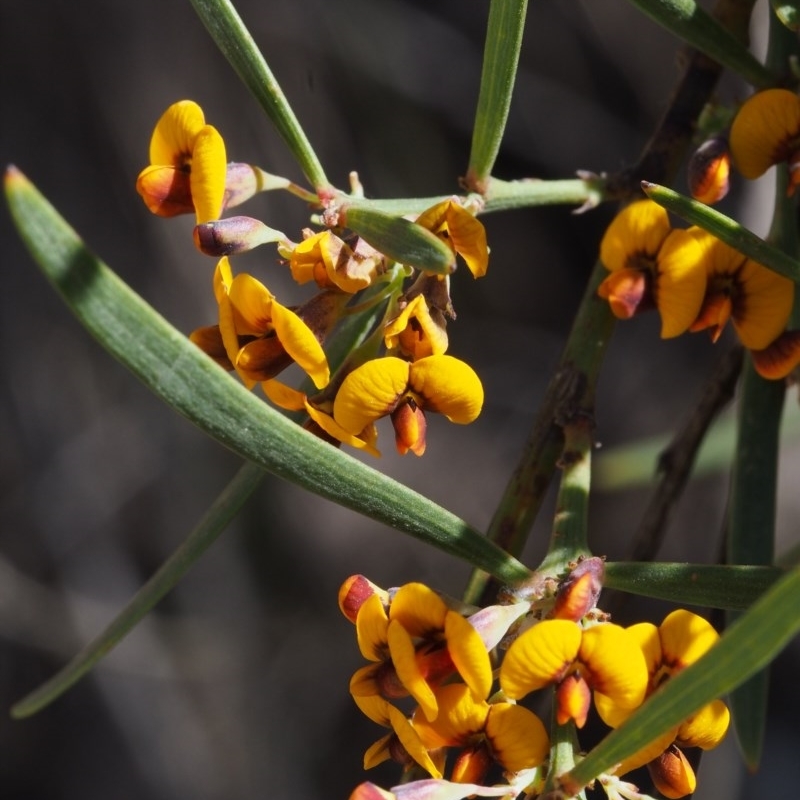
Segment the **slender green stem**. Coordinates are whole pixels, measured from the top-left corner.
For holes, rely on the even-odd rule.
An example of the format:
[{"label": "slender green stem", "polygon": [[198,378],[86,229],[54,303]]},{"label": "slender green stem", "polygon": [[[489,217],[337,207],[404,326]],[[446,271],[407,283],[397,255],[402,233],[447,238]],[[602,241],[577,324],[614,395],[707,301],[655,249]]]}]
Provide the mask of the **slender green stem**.
[{"label": "slender green stem", "polygon": [[467,185],[473,190],[484,193],[488,187],[492,170],[499,150],[507,119],[517,70],[527,8],[527,0],[491,0],[484,53],[480,89],[474,125],[471,150],[466,178]]},{"label": "slender green stem", "polygon": [[[593,413],[596,382],[614,327],[614,319],[607,305],[596,296],[597,289],[607,273],[598,259],[590,277],[557,371],[548,387],[517,466],[511,476],[488,529],[487,536],[508,552],[519,555],[547,490],[558,458],[562,435],[557,419],[568,419],[578,411],[589,416]],[[664,183],[675,174],[693,137],[693,122],[701,113],[719,78],[720,68],[701,54],[695,53],[689,56],[686,70],[656,131],[648,143],[636,169],[646,167],[651,178],[657,174]],[[494,589],[487,576],[474,571],[464,597],[470,602],[490,602]],[[742,0],[718,0],[713,14],[736,21],[737,32],[742,11]]]},{"label": "slender green stem", "polygon": [[121,641],[134,626],[168,593],[216,540],[239,511],[244,503],[261,482],[266,473],[261,467],[246,462],[240,469],[228,485],[213,503],[195,529],[148,581],[105,630],[85,647],[53,677],[13,706],[10,713],[16,718],[27,717],[42,709],[65,692],[90,670]]},{"label": "slender green stem", "polygon": [[266,61],[230,0],[191,0],[194,9],[223,54],[266,112],[293,154],[306,177],[318,193],[329,193],[331,189],[322,166],[301,126]]},{"label": "slender green stem", "polygon": [[737,38],[730,33],[693,0],[630,0],[630,2],[659,24],[690,45],[740,76],[758,88],[765,88],[776,85],[779,81],[778,77],[758,61]]}]

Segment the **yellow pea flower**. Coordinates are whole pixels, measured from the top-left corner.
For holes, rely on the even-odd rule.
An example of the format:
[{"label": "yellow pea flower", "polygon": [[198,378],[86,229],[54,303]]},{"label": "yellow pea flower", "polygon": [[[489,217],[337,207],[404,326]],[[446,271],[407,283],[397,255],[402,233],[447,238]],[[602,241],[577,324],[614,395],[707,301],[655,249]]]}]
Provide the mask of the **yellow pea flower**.
[{"label": "yellow pea flower", "polygon": [[432,355],[411,363],[392,356],[374,359],[365,363],[348,374],[337,393],[333,407],[333,418],[349,433],[358,435],[368,426],[382,417],[390,415],[395,429],[397,450],[403,455],[410,450],[417,455],[423,455],[426,444],[426,428],[424,411],[440,412],[453,422],[464,424],[474,421],[480,413],[483,402],[483,390],[480,380],[471,367],[456,358],[446,355]]},{"label": "yellow pea flower", "polygon": [[647,687],[648,674],[643,654],[635,640],[620,626],[610,623],[598,624],[586,629],[571,620],[552,619],[539,622],[519,636],[508,649],[500,669],[500,687],[510,699],[519,699],[531,692],[549,685],[557,685],[556,716],[560,725],[572,719],[578,727],[584,726],[589,710],[589,690],[593,691],[596,705],[599,698],[606,698],[609,703],[630,710],[641,704]]},{"label": "yellow pea flower", "polygon": [[617,318],[626,319],[654,307],[658,308],[662,321],[661,337],[666,338],[674,337],[686,331],[697,316],[705,294],[706,276],[701,242],[686,230],[671,229],[666,210],[649,199],[631,203],[617,215],[607,229],[601,242],[600,259],[610,274],[598,288],[598,295],[608,301],[612,312]]},{"label": "yellow pea flower", "polygon": [[[308,373],[318,388],[324,387],[331,377],[325,355],[316,335],[300,315],[280,304],[263,284],[249,274],[243,273],[234,277],[227,257],[223,257],[217,264],[214,277],[214,291],[219,307],[219,335],[229,362],[248,386],[271,378],[294,361]],[[189,337],[214,357],[218,350],[211,348],[217,343],[205,328]]]},{"label": "yellow pea flower", "polygon": [[171,105],[158,121],[151,138],[149,155],[150,165],[139,174],[136,186],[149,210],[157,215],[167,217],[195,211],[198,224],[219,218],[222,211],[227,172],[225,146],[222,137],[214,127],[206,124],[202,108],[192,101],[184,100]]},{"label": "yellow pea flower", "polygon": [[[448,340],[444,315],[440,309],[435,306],[429,306],[426,296],[419,294],[406,303],[398,315],[384,327],[384,338],[387,349],[397,351],[415,361],[428,356],[445,354],[448,346]],[[441,282],[437,276],[431,276],[437,283]]]},{"label": "yellow pea flower", "polygon": [[392,596],[387,610],[379,593],[370,596],[361,604],[356,617],[356,631],[359,648],[364,658],[374,663],[356,672],[349,687],[353,696],[367,696],[375,694],[391,697],[413,696],[428,719],[434,719],[439,711],[433,687],[455,674],[459,674],[475,696],[484,699],[488,696],[492,681],[492,670],[487,649],[479,633],[461,614],[448,608],[443,599],[427,586],[411,582],[399,588]]},{"label": "yellow pea flower", "polygon": [[693,331],[708,329],[713,341],[717,340],[729,319],[742,345],[751,350],[763,350],[779,336],[784,329],[790,316],[794,300],[794,285],[792,281],[757,263],[708,233],[696,228],[689,229],[703,244],[707,283],[705,295],[696,319],[689,328]]},{"label": "yellow pea flower", "polygon": [[773,88],[754,94],[743,104],[732,123],[729,140],[734,163],[744,177],[750,179],[759,178],[769,167],[782,162],[788,162],[790,171],[788,192],[791,196],[800,182],[798,167],[800,160],[800,97],[787,89]]},{"label": "yellow pea flower", "polygon": [[[426,748],[455,747],[466,749],[457,763],[462,774],[469,772],[468,781],[478,783],[486,776],[484,771],[495,760],[504,770],[515,772],[536,767],[543,763],[549,752],[549,736],[541,720],[530,710],[508,702],[488,703],[485,698],[475,698],[466,685],[455,683],[436,688],[435,692],[439,713],[433,721],[416,712],[412,718],[412,724]],[[473,766],[477,761],[478,769]]]}]

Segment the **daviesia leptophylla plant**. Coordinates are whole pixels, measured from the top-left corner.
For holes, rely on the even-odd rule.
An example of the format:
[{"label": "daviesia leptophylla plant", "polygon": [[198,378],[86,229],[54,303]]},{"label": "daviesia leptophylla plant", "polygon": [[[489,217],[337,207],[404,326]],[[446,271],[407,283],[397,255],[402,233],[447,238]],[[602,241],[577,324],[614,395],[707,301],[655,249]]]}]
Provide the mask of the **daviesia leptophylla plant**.
[{"label": "daviesia leptophylla plant", "polygon": [[[772,33],[765,65],[741,41],[753,4],[722,0],[714,15],[665,0],[634,0],[634,4],[694,47],[667,114],[635,166],[616,175],[579,171],[577,179],[503,181],[492,175],[510,105],[527,8],[521,0],[491,0],[470,157],[455,193],[428,198],[368,200],[354,172],[347,192],[332,185],[267,65],[228,0],[192,0],[199,16],[279,131],[305,176],[308,188],[249,163],[230,162],[223,135],[193,100],[178,100],[158,119],[136,187],[148,210],[161,217],[194,214],[193,245],[210,258],[207,280],[217,316],[185,337],[173,330],[89,255],[99,303],[63,278],[64,253],[83,249],[75,234],[14,169],[6,177],[12,213],[36,258],[87,327],[166,401],[248,462],[182,546],[107,630],[64,670],[14,708],[17,717],[38,711],[84,674],[173,586],[227,524],[267,470],[467,561],[475,569],[461,601],[414,580],[387,591],[358,573],[344,581],[338,599],[365,663],[353,673],[348,689],[358,709],[380,728],[376,742],[361,744],[365,770],[393,760],[403,772],[390,790],[362,781],[350,800],[459,800],[466,797],[585,798],[587,787],[602,789],[610,800],[643,800],[642,779],[667,798],[686,797],[697,788],[696,752],[713,750],[735,725],[748,766],[757,767],[763,740],[766,666],[800,628],[800,557],[774,565],[776,471],[782,398],[800,363],[800,319],[794,286],[800,278],[795,190],[800,181],[800,101],[796,92],[797,39],[785,31],[786,7],[768,11]],[[489,245],[481,214],[568,201],[584,213],[611,199],[620,204],[596,247],[597,259],[559,363],[486,536],[446,510],[345,454],[349,447],[377,457],[380,432],[392,426],[397,453],[426,454],[428,416],[437,412],[460,426],[476,421],[485,403],[483,381],[469,364],[449,351],[448,325],[456,316],[450,288],[468,272],[475,280],[488,275]],[[658,313],[664,340],[705,330],[713,343],[737,339],[723,377],[711,376],[706,395],[660,465],[651,507],[629,561],[607,562],[590,548],[588,516],[597,383],[616,322],[648,311]],[[656,562],[658,547],[702,440],[741,372],[740,412],[725,535],[725,563],[681,565]],[[740,177],[755,179],[775,166],[778,181],[772,231],[765,241],[713,209]],[[285,233],[254,217],[228,214],[262,191],[282,191],[312,208],[308,228]],[[604,588],[668,599],[673,607],[661,620],[618,624]],[[533,570],[518,561],[548,488],[555,480],[558,491],[548,554]],[[726,68],[755,87],[748,99],[716,100],[712,89]],[[268,287],[281,269],[308,293],[297,306],[282,302]],[[704,615],[685,606],[728,610],[727,629],[720,635]],[[263,256],[259,270],[239,270],[236,257],[257,249]],[[669,189],[685,162],[692,200]],[[187,365],[178,377],[162,366],[180,358]],[[503,265],[493,264],[491,279],[503,280]],[[744,26],[719,22],[745,13]]]}]

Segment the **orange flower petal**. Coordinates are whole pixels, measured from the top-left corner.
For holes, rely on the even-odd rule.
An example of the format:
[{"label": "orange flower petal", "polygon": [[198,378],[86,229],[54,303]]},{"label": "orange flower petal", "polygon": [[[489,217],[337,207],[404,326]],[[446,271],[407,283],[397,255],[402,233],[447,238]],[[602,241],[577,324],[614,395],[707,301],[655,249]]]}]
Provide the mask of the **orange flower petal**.
[{"label": "orange flower petal", "polygon": [[398,621],[408,632],[410,636],[419,638],[429,636],[436,633],[443,633],[448,612],[447,606],[439,595],[427,586],[421,583],[408,583],[399,588],[392,599],[389,608],[389,619]]},{"label": "orange flower petal", "polygon": [[659,632],[664,662],[673,674],[690,665],[703,655],[717,642],[719,635],[707,620],[685,609],[677,609],[669,614],[659,626]]},{"label": "orange flower petal", "polygon": [[730,713],[725,703],[720,700],[715,700],[702,708],[683,723],[680,727],[676,737],[677,743],[682,746],[691,747],[699,747],[706,750],[714,748],[720,744],[728,729],[730,720]]},{"label": "orange flower petal", "polygon": [[661,338],[671,338],[686,331],[699,314],[706,291],[707,277],[705,254],[711,242],[690,230],[673,230],[664,241],[657,258],[657,273],[654,290],[656,302],[662,321]]},{"label": "orange flower petal", "polygon": [[734,301],[734,308],[732,322],[742,344],[749,349],[762,350],[778,337],[785,328],[792,310],[794,299],[794,283],[789,279],[776,273],[749,259],[745,263],[738,277],[742,295]]},{"label": "orange flower petal", "polygon": [[403,626],[397,620],[393,620],[389,623],[387,636],[392,662],[399,679],[410,695],[417,701],[425,716],[429,721],[435,719],[438,713],[437,701],[434,693],[422,674],[416,660],[416,653],[413,641]]},{"label": "orange flower petal", "polygon": [[762,377],[772,380],[786,378],[800,363],[800,331],[786,331],[764,349],[751,352],[755,369]]},{"label": "orange flower petal", "polygon": [[198,224],[218,219],[221,215],[224,196],[227,171],[227,159],[223,138],[213,126],[207,125],[200,130],[195,139],[192,155],[190,178],[191,194],[196,214],[196,220]]},{"label": "orange flower petal", "polygon": [[364,658],[371,661],[380,661],[384,660],[388,646],[388,631],[389,621],[381,598],[378,594],[374,594],[365,600],[358,612],[356,619],[356,630],[359,649]]},{"label": "orange flower petal", "polygon": [[302,319],[294,312],[274,300],[271,309],[272,321],[277,335],[287,352],[298,365],[309,375],[317,388],[322,389],[327,385],[330,379],[330,372],[326,357],[321,345],[315,335]]},{"label": "orange flower petal", "polygon": [[196,136],[206,123],[203,112],[198,104],[190,100],[182,100],[171,105],[164,113],[158,121],[151,137],[149,153],[151,164],[182,166],[185,159],[191,156]]},{"label": "orange flower petal", "polygon": [[483,730],[490,707],[484,700],[476,701],[467,686],[463,684],[448,684],[435,690],[438,713],[434,719],[428,718],[424,720],[415,715],[414,722],[422,740],[429,748],[463,746],[477,733]]}]

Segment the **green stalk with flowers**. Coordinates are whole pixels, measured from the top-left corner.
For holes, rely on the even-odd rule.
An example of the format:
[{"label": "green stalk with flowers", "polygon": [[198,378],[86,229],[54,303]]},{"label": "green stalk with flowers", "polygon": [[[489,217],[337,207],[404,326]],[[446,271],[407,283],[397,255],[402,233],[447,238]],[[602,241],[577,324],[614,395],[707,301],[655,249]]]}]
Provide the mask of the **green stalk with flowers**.
[{"label": "green stalk with flowers", "polygon": [[[670,799],[690,795],[698,783],[688,752],[715,748],[734,718],[747,765],[758,766],[766,698],[764,669],[800,629],[799,567],[774,563],[774,508],[780,423],[785,387],[800,365],[795,288],[799,274],[794,192],[799,181],[800,104],[790,66],[798,48],[774,12],[768,65],[759,62],[742,43],[753,3],[724,0],[708,15],[692,3],[638,0],[633,4],[694,48],[664,117],[634,168],[615,175],[580,174],[564,180],[500,180],[493,175],[510,106],[528,9],[526,0],[491,0],[471,150],[460,192],[427,198],[367,198],[355,173],[346,191],[334,186],[255,41],[229,0],[191,0],[209,33],[281,135],[308,182],[308,188],[228,156],[223,135],[192,100],[177,100],[158,119],[136,187],[148,210],[161,217],[193,214],[195,248],[216,260],[209,279],[217,317],[185,337],[145,303],[98,258],[19,170],[9,167],[4,184],[11,214],[34,259],[86,329],[163,401],[243,458],[243,465],[194,530],[108,627],[57,674],[14,706],[11,715],[24,718],[46,707],[102,659],[180,579],[225,529],[267,472],[461,559],[475,569],[460,600],[415,581],[386,590],[358,573],[343,581],[338,600],[366,664],[354,673],[348,689],[359,710],[386,732],[364,752],[365,770],[394,759],[401,776],[389,790],[367,781],[354,788],[350,800],[456,800],[463,797],[585,797],[586,787],[599,786],[611,800],[646,798],[626,776],[645,766],[654,789]],[[448,350],[458,280],[487,276],[491,252],[481,215],[506,209],[568,203],[584,213],[611,199],[621,205],[603,237],[565,348],[486,533],[346,452],[378,458],[380,429],[391,426],[398,454],[425,455],[430,413],[467,426],[483,411],[484,389],[478,372]],[[662,339],[705,330],[716,343],[730,322],[739,343],[664,460],[646,536],[629,561],[608,562],[591,547],[589,529],[597,386],[616,323],[648,311],[659,314]],[[743,370],[725,563],[684,565],[655,562],[656,548],[704,438]],[[781,175],[772,234],[766,242],[709,206],[723,198],[734,170],[752,180],[776,164]],[[736,72],[756,90],[690,159],[690,198],[670,188],[691,147],[694,129],[724,68]],[[307,203],[312,227],[288,234],[250,216],[227,214],[265,190]],[[310,296],[298,307],[281,303],[260,278],[237,268],[237,256],[259,247],[275,248],[275,259]],[[612,620],[604,589],[670,599],[678,606],[661,620],[624,627]],[[552,482],[559,486],[547,555],[535,566],[522,563],[523,550]],[[703,617],[679,604],[728,610],[731,623],[722,635]],[[582,738],[590,716],[607,730],[599,743]],[[281,376],[292,365],[305,376],[293,385]],[[668,211],[694,224],[679,227]]]}]

